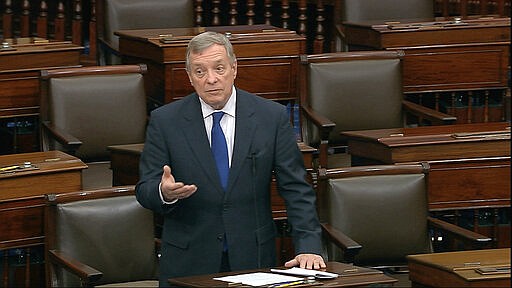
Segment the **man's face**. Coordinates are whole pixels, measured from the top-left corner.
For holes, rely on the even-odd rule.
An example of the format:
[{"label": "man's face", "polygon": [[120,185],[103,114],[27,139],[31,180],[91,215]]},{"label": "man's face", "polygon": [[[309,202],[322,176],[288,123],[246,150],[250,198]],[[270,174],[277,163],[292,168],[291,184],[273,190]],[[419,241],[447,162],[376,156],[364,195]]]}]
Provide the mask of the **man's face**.
[{"label": "man's face", "polygon": [[190,71],[187,71],[191,83],[198,95],[210,106],[215,109],[220,109],[224,107],[231,94],[237,71],[237,66],[236,62],[231,65],[224,46],[215,44],[199,53],[191,53],[189,57]]}]

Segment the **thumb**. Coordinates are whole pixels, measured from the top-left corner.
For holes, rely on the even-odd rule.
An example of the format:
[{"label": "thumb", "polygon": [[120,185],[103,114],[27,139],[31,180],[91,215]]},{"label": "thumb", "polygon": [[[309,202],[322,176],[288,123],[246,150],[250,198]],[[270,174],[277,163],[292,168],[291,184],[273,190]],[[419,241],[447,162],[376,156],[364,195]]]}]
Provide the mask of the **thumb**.
[{"label": "thumb", "polygon": [[162,182],[166,182],[169,181],[173,183],[175,182],[175,180],[171,173],[171,168],[167,165],[166,164],[163,168]]},{"label": "thumb", "polygon": [[298,266],[299,264],[298,260],[294,259],[287,261],[284,266],[287,268],[292,268],[290,267]]}]

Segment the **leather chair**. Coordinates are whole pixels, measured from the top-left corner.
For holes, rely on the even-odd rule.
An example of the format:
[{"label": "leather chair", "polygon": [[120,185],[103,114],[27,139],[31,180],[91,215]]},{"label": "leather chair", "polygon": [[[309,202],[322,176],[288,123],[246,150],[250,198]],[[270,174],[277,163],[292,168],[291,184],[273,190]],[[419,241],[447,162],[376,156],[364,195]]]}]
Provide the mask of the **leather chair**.
[{"label": "leather chair", "polygon": [[107,187],[112,187],[112,172],[110,168],[110,153],[107,147],[113,145],[144,143],[147,118],[146,98],[144,88],[144,79],[143,75],[147,70],[145,64],[137,65],[94,66],[74,68],[66,68],[41,71],[41,105],[40,114],[42,151],[55,150],[60,150],[78,157],[88,165],[88,169],[84,170],[82,174],[82,188],[87,189]]},{"label": "leather chair", "polygon": [[67,193],[46,195],[45,218],[45,224],[46,266],[48,287],[101,287],[101,285],[114,284],[118,287],[158,287],[158,262],[159,242],[154,239],[154,231],[153,212],[140,206],[135,197],[135,189],[133,185],[93,190],[86,190]]},{"label": "leather chair", "polygon": [[318,165],[327,168],[350,166],[351,162],[346,152],[346,142],[339,132],[346,131],[391,128],[397,128],[415,125],[437,125],[450,124],[456,122],[456,117],[442,113],[406,100],[402,92],[402,65],[403,51],[397,51],[372,51],[342,52],[308,55],[301,55],[299,90],[301,103],[301,117],[302,139],[307,145],[317,148],[319,152]]},{"label": "leather chair", "polygon": [[98,29],[97,33],[100,46],[98,50],[100,54],[98,60],[100,65],[109,64],[120,64],[121,62],[119,55],[119,37],[113,34],[118,30],[133,29],[169,28],[190,27],[194,27],[194,0],[147,0],[143,1],[137,0],[96,0],[98,19]]},{"label": "leather chair", "polygon": [[[434,8],[434,1],[430,0],[388,0],[384,1],[380,0],[341,0],[337,5],[335,13],[336,23],[334,39],[335,39],[335,51],[346,51],[349,49],[346,45],[345,40],[345,32],[343,26],[344,22],[368,23],[372,22],[381,23],[404,20],[420,19],[429,21],[433,20],[435,15]],[[349,50],[355,50],[353,47]]]},{"label": "leather chair", "polygon": [[428,177],[429,167],[428,163],[414,163],[416,164],[362,166],[332,169],[321,168],[318,175],[319,213],[328,248],[327,252],[329,261],[338,261],[350,263],[359,266],[383,269],[388,272],[406,272],[406,256],[412,254],[435,253],[432,238],[442,235],[445,242],[452,244],[454,240],[457,245],[435,245],[435,246],[462,247],[473,249],[485,248],[491,244],[491,238],[429,216],[428,203]]}]

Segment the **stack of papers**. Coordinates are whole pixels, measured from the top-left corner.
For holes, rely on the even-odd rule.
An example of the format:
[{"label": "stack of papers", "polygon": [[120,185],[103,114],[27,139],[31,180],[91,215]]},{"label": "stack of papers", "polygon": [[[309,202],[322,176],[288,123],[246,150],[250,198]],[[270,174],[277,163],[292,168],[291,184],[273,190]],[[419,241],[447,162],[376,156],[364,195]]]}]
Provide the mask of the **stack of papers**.
[{"label": "stack of papers", "polygon": [[243,285],[256,286],[263,286],[281,283],[300,281],[304,280],[302,278],[296,277],[277,274],[271,273],[259,272],[255,272],[257,273],[253,273],[241,274],[237,275],[214,278],[214,280],[218,280],[233,283],[239,283]]},{"label": "stack of papers", "polygon": [[277,288],[282,286],[278,284],[285,284],[287,287],[286,283],[292,284],[305,283],[305,277],[314,277],[317,279],[333,279],[339,276],[338,274],[327,272],[294,267],[289,269],[271,269],[271,273],[259,272],[242,274],[222,277],[214,278],[216,280],[228,282],[231,284],[236,284],[252,286],[259,286],[278,285]]}]

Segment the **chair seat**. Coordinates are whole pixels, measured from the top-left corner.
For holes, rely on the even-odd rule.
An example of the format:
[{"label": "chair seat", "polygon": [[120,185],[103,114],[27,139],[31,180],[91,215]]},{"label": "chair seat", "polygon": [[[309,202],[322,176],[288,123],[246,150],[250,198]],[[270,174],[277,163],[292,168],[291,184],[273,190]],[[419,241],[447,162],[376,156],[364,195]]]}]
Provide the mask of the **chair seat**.
[{"label": "chair seat", "polygon": [[350,167],[351,165],[351,155],[348,153],[337,153],[329,155],[327,160],[328,162],[328,167]]},{"label": "chair seat", "polygon": [[89,169],[84,169],[82,172],[82,183],[83,189],[92,189],[105,188],[112,187],[113,180],[112,171],[110,165],[110,161],[102,161],[100,162],[91,162],[87,163]]}]

